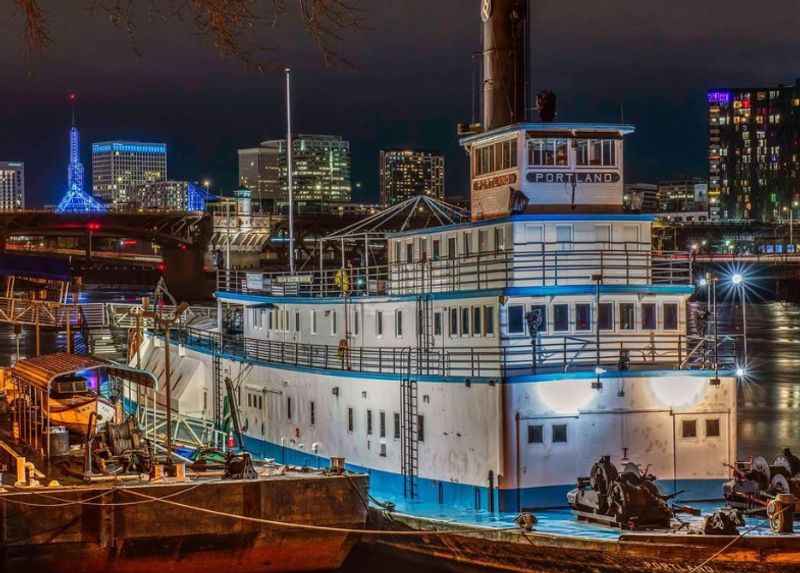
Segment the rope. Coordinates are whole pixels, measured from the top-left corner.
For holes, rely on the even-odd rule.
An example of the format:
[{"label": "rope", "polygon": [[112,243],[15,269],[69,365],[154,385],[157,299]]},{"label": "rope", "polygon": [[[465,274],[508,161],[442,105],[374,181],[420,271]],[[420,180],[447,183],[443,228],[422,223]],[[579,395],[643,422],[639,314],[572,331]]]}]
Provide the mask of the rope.
[{"label": "rope", "polygon": [[333,533],[367,535],[377,537],[418,537],[434,535],[468,535],[477,531],[464,531],[463,529],[443,530],[409,531],[368,530],[329,526],[323,526],[310,524],[292,523],[240,515],[190,505],[165,499],[155,498],[143,493],[127,489],[121,489],[126,493],[181,508],[211,515],[278,527]]},{"label": "rope", "polygon": [[5,496],[2,498],[10,503],[24,506],[46,508],[63,507],[75,505],[83,505],[103,507],[120,507],[138,505],[169,499],[196,489],[202,485],[206,485],[206,483],[201,483],[166,495],[160,498],[155,498],[151,500],[145,500],[129,502],[109,503],[96,503],[92,501],[115,491],[126,491],[122,488],[112,488],[97,495],[86,499],[69,501],[63,499],[56,496],[35,492],[25,492],[25,495],[34,495],[59,501],[63,503],[49,504],[40,504],[11,499]]}]

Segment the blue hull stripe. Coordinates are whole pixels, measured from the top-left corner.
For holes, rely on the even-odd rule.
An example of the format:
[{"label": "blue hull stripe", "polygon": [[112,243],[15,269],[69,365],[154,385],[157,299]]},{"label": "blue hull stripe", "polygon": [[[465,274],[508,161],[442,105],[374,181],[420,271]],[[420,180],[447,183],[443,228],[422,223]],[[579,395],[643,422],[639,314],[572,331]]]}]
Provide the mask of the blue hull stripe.
[{"label": "blue hull stripe", "polygon": [[[404,497],[404,477],[398,473],[384,471],[353,464],[346,464],[349,470],[370,475],[370,495],[379,501],[391,501],[411,506],[415,504],[449,506],[455,508],[485,511],[491,507],[500,512],[513,512],[522,509],[546,509],[566,507],[566,493],[576,486],[571,484],[513,489],[494,489],[491,493],[487,486],[478,486],[421,478],[416,478],[417,496],[410,504]],[[246,449],[258,458],[270,458],[279,463],[317,468],[327,468],[330,462],[327,458],[244,435]],[[675,481],[669,480],[659,480],[660,489],[666,493],[685,490],[679,497],[683,501],[720,500],[722,491],[723,479],[693,480],[684,479]],[[490,492],[493,499],[489,499]]]}]

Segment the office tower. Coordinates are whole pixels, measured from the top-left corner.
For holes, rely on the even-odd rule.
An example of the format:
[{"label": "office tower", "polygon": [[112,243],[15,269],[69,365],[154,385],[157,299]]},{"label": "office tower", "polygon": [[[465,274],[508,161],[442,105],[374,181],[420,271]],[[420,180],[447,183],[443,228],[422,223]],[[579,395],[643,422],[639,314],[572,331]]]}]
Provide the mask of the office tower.
[{"label": "office tower", "polygon": [[416,195],[425,195],[440,199],[444,199],[444,157],[440,154],[428,151],[397,150],[384,150],[380,152],[379,166],[380,188],[380,202],[385,205],[391,205],[396,204]]},{"label": "office tower", "polygon": [[0,162],[0,211],[12,211],[24,209],[25,205],[24,166],[23,162]]},{"label": "office tower", "polygon": [[142,211],[204,211],[207,199],[207,193],[203,187],[194,182],[169,180],[142,184],[133,189],[130,199],[130,205],[133,210]]},{"label": "office tower", "polygon": [[96,143],[92,144],[92,167],[93,195],[100,198],[113,210],[123,210],[131,208],[133,189],[144,184],[167,180],[167,144],[118,141]]}]

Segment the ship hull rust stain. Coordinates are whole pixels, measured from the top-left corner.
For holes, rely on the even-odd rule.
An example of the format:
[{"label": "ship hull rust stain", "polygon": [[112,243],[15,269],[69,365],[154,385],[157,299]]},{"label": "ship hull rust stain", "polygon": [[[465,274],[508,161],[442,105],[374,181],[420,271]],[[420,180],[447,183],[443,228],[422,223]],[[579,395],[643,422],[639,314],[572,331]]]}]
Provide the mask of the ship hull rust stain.
[{"label": "ship hull rust stain", "polygon": [[[0,494],[0,542],[0,571],[50,571],[54,573],[130,573],[153,569],[167,573],[214,573],[234,569],[238,572],[303,571],[331,570],[340,567],[359,535],[284,528],[203,513],[155,502],[132,505],[113,505],[143,500],[123,491],[134,490],[157,498],[175,493],[188,486],[164,484],[107,489],[106,495],[87,504],[45,508],[22,505],[13,501],[52,505],[59,503],[55,498],[71,501],[96,497],[104,489],[92,487],[39,490],[28,495]],[[306,477],[277,477],[246,481],[212,482],[169,499],[183,504],[273,521],[320,525],[349,529],[364,529],[366,512],[361,495],[366,499],[367,480],[365,476],[337,477],[310,476]]]}]

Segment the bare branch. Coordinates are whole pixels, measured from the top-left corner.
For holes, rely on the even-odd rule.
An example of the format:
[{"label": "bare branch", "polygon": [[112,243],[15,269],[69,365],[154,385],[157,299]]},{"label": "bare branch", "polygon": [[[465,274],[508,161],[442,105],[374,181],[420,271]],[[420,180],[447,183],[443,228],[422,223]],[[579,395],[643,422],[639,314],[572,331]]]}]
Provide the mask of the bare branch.
[{"label": "bare branch", "polygon": [[29,52],[43,51],[50,45],[51,41],[43,12],[37,0],[15,0],[16,5],[23,12],[25,20],[25,42]]}]

